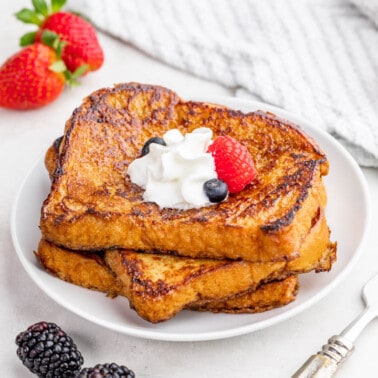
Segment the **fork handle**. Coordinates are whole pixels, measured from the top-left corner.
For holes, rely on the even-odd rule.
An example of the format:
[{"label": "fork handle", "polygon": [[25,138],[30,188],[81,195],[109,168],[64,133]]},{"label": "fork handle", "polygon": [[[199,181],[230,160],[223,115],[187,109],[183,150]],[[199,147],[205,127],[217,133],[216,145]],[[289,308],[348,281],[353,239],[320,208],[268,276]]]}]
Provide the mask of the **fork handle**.
[{"label": "fork handle", "polygon": [[347,338],[337,335],[330,338],[327,344],[323,346],[321,351],[310,357],[296,373],[291,378],[330,378],[335,375],[341,363],[350,355],[354,348],[354,345]]}]

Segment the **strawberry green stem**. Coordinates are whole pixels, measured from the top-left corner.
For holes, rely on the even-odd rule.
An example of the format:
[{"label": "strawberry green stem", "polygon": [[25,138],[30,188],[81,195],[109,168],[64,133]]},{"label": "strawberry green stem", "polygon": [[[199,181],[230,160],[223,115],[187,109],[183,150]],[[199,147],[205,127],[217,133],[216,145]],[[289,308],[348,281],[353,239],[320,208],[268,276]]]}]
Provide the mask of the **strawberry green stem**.
[{"label": "strawberry green stem", "polygon": [[62,7],[66,4],[66,0],[51,0],[50,7],[45,0],[32,0],[33,9],[24,8],[15,14],[16,18],[21,21],[28,24],[34,24],[38,26],[41,26],[47,17],[52,14],[60,11]]},{"label": "strawberry green stem", "polygon": [[58,12],[66,3],[66,0],[52,0],[51,3],[51,12],[50,14]]},{"label": "strawberry green stem", "polygon": [[34,7],[35,12],[42,15],[42,16],[47,17],[49,14],[49,9],[45,0],[32,0],[32,3]]},{"label": "strawberry green stem", "polygon": [[48,16],[61,10],[61,9],[65,4],[67,0],[51,0],[50,7],[45,0],[32,0],[33,9],[24,8],[15,14],[17,19],[25,23],[34,24],[40,26],[43,22]]}]

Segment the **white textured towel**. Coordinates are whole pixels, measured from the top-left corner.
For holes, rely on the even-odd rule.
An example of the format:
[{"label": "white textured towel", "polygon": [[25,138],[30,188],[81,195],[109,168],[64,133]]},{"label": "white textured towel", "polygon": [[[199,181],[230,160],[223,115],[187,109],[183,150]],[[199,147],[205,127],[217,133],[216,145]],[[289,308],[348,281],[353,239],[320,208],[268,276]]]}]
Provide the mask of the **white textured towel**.
[{"label": "white textured towel", "polygon": [[301,115],[335,136],[347,147],[361,165],[378,167],[378,0],[234,0],[75,0],[73,7],[87,15],[98,28],[133,45],[164,62],[204,78],[215,81],[235,90],[235,95],[249,97],[278,106]]}]

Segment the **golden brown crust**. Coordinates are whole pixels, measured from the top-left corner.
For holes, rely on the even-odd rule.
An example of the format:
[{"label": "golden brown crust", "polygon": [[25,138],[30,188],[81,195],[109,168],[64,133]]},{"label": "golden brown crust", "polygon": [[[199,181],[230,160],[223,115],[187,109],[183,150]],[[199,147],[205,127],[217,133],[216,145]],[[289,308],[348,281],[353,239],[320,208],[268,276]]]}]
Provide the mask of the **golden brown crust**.
[{"label": "golden brown crust", "polygon": [[[52,183],[52,189],[42,208],[40,225],[44,237],[58,245],[80,250],[96,250],[121,247],[151,251],[174,252],[184,256],[241,259],[253,261],[284,261],[296,258],[302,243],[311,226],[311,220],[325,201],[325,194],[320,198],[318,193],[323,191],[321,177],[328,173],[328,161],[318,145],[296,126],[271,114],[260,112],[246,114],[218,106],[181,100],[174,92],[162,87],[128,83],[94,92],[74,112],[66,124],[65,133]],[[214,206],[193,210],[159,209],[156,204],[142,202],[142,189],[131,183],[125,173],[128,164],[139,155],[142,145],[152,136],[161,135],[170,128],[177,128],[187,133],[200,125],[211,128],[215,136],[227,134],[236,138],[248,148],[254,158],[259,178],[241,192],[230,196],[226,202]]]},{"label": "golden brown crust", "polygon": [[112,297],[121,293],[122,284],[107,267],[104,261],[104,253],[100,253],[84,252],[80,253],[60,248],[42,239],[35,254],[38,260],[45,270],[63,280],[89,289],[101,291],[106,293]]},{"label": "golden brown crust", "polygon": [[[123,294],[122,289],[122,285],[106,266],[101,254],[87,253],[83,252],[79,253],[63,249],[55,246],[45,240],[41,240],[36,254],[42,266],[52,274],[63,280],[85,288],[104,292],[112,297]],[[200,301],[189,305],[186,308],[191,310],[236,313],[249,313],[265,311],[288,304],[294,299],[297,292],[297,276],[293,275],[281,280],[266,283],[259,286],[255,291],[239,294],[234,298],[212,301],[208,301],[204,303]],[[222,309],[222,301],[224,302]]]},{"label": "golden brown crust", "polygon": [[133,307],[142,318],[154,323],[167,320],[192,303],[217,300],[254,290],[263,283],[314,270],[318,271],[330,269],[335,258],[335,245],[329,241],[329,232],[324,216],[321,214],[302,245],[299,258],[288,262],[275,262],[253,263],[244,261],[201,259],[194,259],[175,256],[140,253],[128,250],[114,251],[106,251],[105,260],[109,267],[123,283],[123,295],[129,299]]},{"label": "golden brown crust", "polygon": [[284,279],[270,282],[260,285],[257,289],[247,293],[237,295],[233,297],[225,299],[215,300],[203,303],[197,302],[187,306],[188,309],[199,311],[210,311],[216,313],[220,312],[237,314],[246,313],[255,313],[267,311],[287,305],[295,300],[299,288],[298,275],[292,275]]},{"label": "golden brown crust", "polygon": [[[251,295],[251,292],[264,283],[313,270],[318,271],[329,270],[336,257],[336,244],[329,241],[329,232],[323,212],[320,208],[318,214],[314,217],[311,230],[302,245],[301,258],[288,262],[277,262],[255,263],[243,261],[200,259],[142,253],[123,250],[106,251],[106,263],[111,267],[112,274],[99,254],[69,251],[42,240],[36,254],[44,268],[64,280],[85,287],[106,292],[112,295],[122,295],[128,298],[133,308],[145,319],[155,323],[169,319],[183,308],[189,308],[203,310],[233,312],[255,312],[276,307],[292,300],[295,294],[287,288],[288,296],[277,301],[277,297],[269,290],[272,295],[269,301],[268,294]],[[236,296],[247,295],[224,304],[223,311],[218,303],[206,305],[211,302]]]}]

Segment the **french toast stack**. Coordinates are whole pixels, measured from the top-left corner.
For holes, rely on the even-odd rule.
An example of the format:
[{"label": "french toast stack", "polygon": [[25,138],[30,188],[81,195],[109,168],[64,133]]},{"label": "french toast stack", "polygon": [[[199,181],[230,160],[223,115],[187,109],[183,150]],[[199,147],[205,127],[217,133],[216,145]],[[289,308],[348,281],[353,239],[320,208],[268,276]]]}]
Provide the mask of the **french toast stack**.
[{"label": "french toast stack", "polygon": [[[110,296],[121,295],[127,298],[131,307],[143,318],[154,323],[170,319],[183,309],[218,312],[241,313],[265,311],[294,301],[298,288],[298,275],[312,271],[329,271],[336,258],[336,243],[332,242],[324,211],[327,199],[322,177],[328,173],[329,165],[326,156],[316,143],[298,127],[271,114],[259,111],[246,114],[217,105],[183,100],[170,90],[159,86],[129,83],[99,90],[88,96],[67,121],[63,136],[47,150],[45,162],[51,178],[51,191],[42,206],[40,225],[42,237],[35,255],[44,268],[61,279],[91,289],[102,291]],[[258,178],[237,194],[230,194],[226,201],[210,206],[186,210],[162,208],[152,202],[143,202],[143,189],[131,182],[126,172],[128,165],[140,156],[143,145],[150,137],[161,136],[169,129],[178,129],[184,134],[200,127],[210,127],[214,136],[229,135],[247,147],[254,160]]]}]

